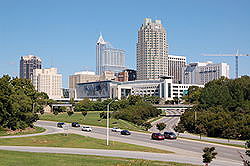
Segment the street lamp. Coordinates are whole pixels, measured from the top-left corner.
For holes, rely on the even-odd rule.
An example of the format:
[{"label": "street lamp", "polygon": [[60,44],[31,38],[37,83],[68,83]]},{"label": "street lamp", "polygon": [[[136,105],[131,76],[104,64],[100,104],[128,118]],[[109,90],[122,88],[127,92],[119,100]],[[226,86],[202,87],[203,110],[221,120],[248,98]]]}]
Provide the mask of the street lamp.
[{"label": "street lamp", "polygon": [[110,104],[114,102],[114,101],[118,101],[116,100],[112,100],[109,104],[108,102],[107,109],[107,141],[106,139],[107,143],[106,143],[108,147],[109,143],[109,114]]}]

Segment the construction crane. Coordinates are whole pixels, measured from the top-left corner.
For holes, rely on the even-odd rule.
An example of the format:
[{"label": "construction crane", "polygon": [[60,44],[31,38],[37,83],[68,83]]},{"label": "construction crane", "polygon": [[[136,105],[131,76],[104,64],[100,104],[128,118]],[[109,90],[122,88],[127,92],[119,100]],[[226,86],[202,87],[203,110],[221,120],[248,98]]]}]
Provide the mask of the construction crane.
[{"label": "construction crane", "polygon": [[241,56],[250,56],[250,54],[241,54],[237,53],[240,51],[237,50],[236,54],[205,54],[202,56],[235,56],[235,78],[238,78],[238,69],[239,63],[238,60],[239,62],[238,57]]}]

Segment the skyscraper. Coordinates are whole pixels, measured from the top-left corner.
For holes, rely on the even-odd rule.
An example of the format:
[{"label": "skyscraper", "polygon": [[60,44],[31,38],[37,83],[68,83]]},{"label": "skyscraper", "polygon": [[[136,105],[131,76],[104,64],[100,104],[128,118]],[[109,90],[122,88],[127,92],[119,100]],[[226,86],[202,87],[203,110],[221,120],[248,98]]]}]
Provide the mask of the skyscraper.
[{"label": "skyscraper", "polygon": [[182,72],[183,67],[187,66],[186,65],[186,57],[184,56],[178,56],[172,55],[168,55],[168,76],[171,76],[173,80],[173,83],[180,83],[182,78],[183,70]]},{"label": "skyscraper", "polygon": [[42,62],[40,58],[33,55],[29,55],[25,56],[22,56],[20,62],[20,78],[32,79],[33,71],[35,69],[41,69],[42,65]]},{"label": "skyscraper", "polygon": [[101,75],[104,71],[111,71],[115,73],[119,72],[125,69],[125,51],[120,49],[113,48],[110,43],[106,42],[103,38],[101,34],[96,44],[96,71],[97,75]]},{"label": "skyscraper", "polygon": [[162,76],[167,76],[168,74],[168,67],[167,63],[168,59],[168,46],[166,36],[166,31],[162,25],[160,20],[158,20],[152,21],[151,19],[147,18],[144,21],[138,32],[137,51],[137,79],[142,80],[153,79],[157,79]]}]

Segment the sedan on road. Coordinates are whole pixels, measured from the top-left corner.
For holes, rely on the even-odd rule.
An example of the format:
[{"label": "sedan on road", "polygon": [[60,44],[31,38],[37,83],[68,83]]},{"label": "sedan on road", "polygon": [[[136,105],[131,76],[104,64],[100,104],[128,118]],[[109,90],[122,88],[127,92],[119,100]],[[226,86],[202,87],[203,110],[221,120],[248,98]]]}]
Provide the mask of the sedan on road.
[{"label": "sedan on road", "polygon": [[177,137],[175,133],[173,132],[164,132],[164,137],[167,139],[177,139]]},{"label": "sedan on road", "polygon": [[121,133],[121,135],[131,135],[131,133],[127,130],[123,130],[119,133]]},{"label": "sedan on road", "polygon": [[63,122],[58,122],[57,125],[57,127],[62,128],[64,127],[62,126],[66,124]]},{"label": "sedan on road", "polygon": [[72,125],[72,127],[80,127],[80,124],[77,122],[73,122]]},{"label": "sedan on road", "polygon": [[122,129],[115,127],[114,128],[113,127],[111,131],[114,132],[121,132],[122,130]]},{"label": "sedan on road", "polygon": [[87,126],[83,126],[82,128],[82,132],[83,131],[91,132],[92,130],[92,128]]},{"label": "sedan on road", "polygon": [[151,138],[154,140],[164,140],[165,138],[163,134],[159,133],[152,133]]}]

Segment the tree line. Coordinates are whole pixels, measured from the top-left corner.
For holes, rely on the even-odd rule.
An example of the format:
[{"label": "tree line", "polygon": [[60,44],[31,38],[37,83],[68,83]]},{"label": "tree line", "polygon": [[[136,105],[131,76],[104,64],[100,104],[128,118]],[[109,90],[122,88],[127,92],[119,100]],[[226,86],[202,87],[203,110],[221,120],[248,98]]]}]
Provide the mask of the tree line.
[{"label": "tree line", "polygon": [[223,77],[217,80],[214,80],[206,84],[204,88],[194,87],[190,87],[189,90],[188,95],[182,98],[191,103],[196,105],[184,113],[181,117],[180,122],[176,128],[176,130],[183,131],[185,130],[192,133],[201,134],[213,137],[219,137],[231,139],[250,139],[250,76],[243,76],[242,77],[234,80]]},{"label": "tree line", "polygon": [[33,122],[39,119],[38,118],[37,112],[43,112],[43,105],[48,103],[49,101],[47,94],[38,92],[35,89],[30,80],[25,79],[13,78],[7,75],[0,78],[0,126],[3,128],[7,128],[13,130],[20,129],[24,129],[28,127],[33,127]]}]

